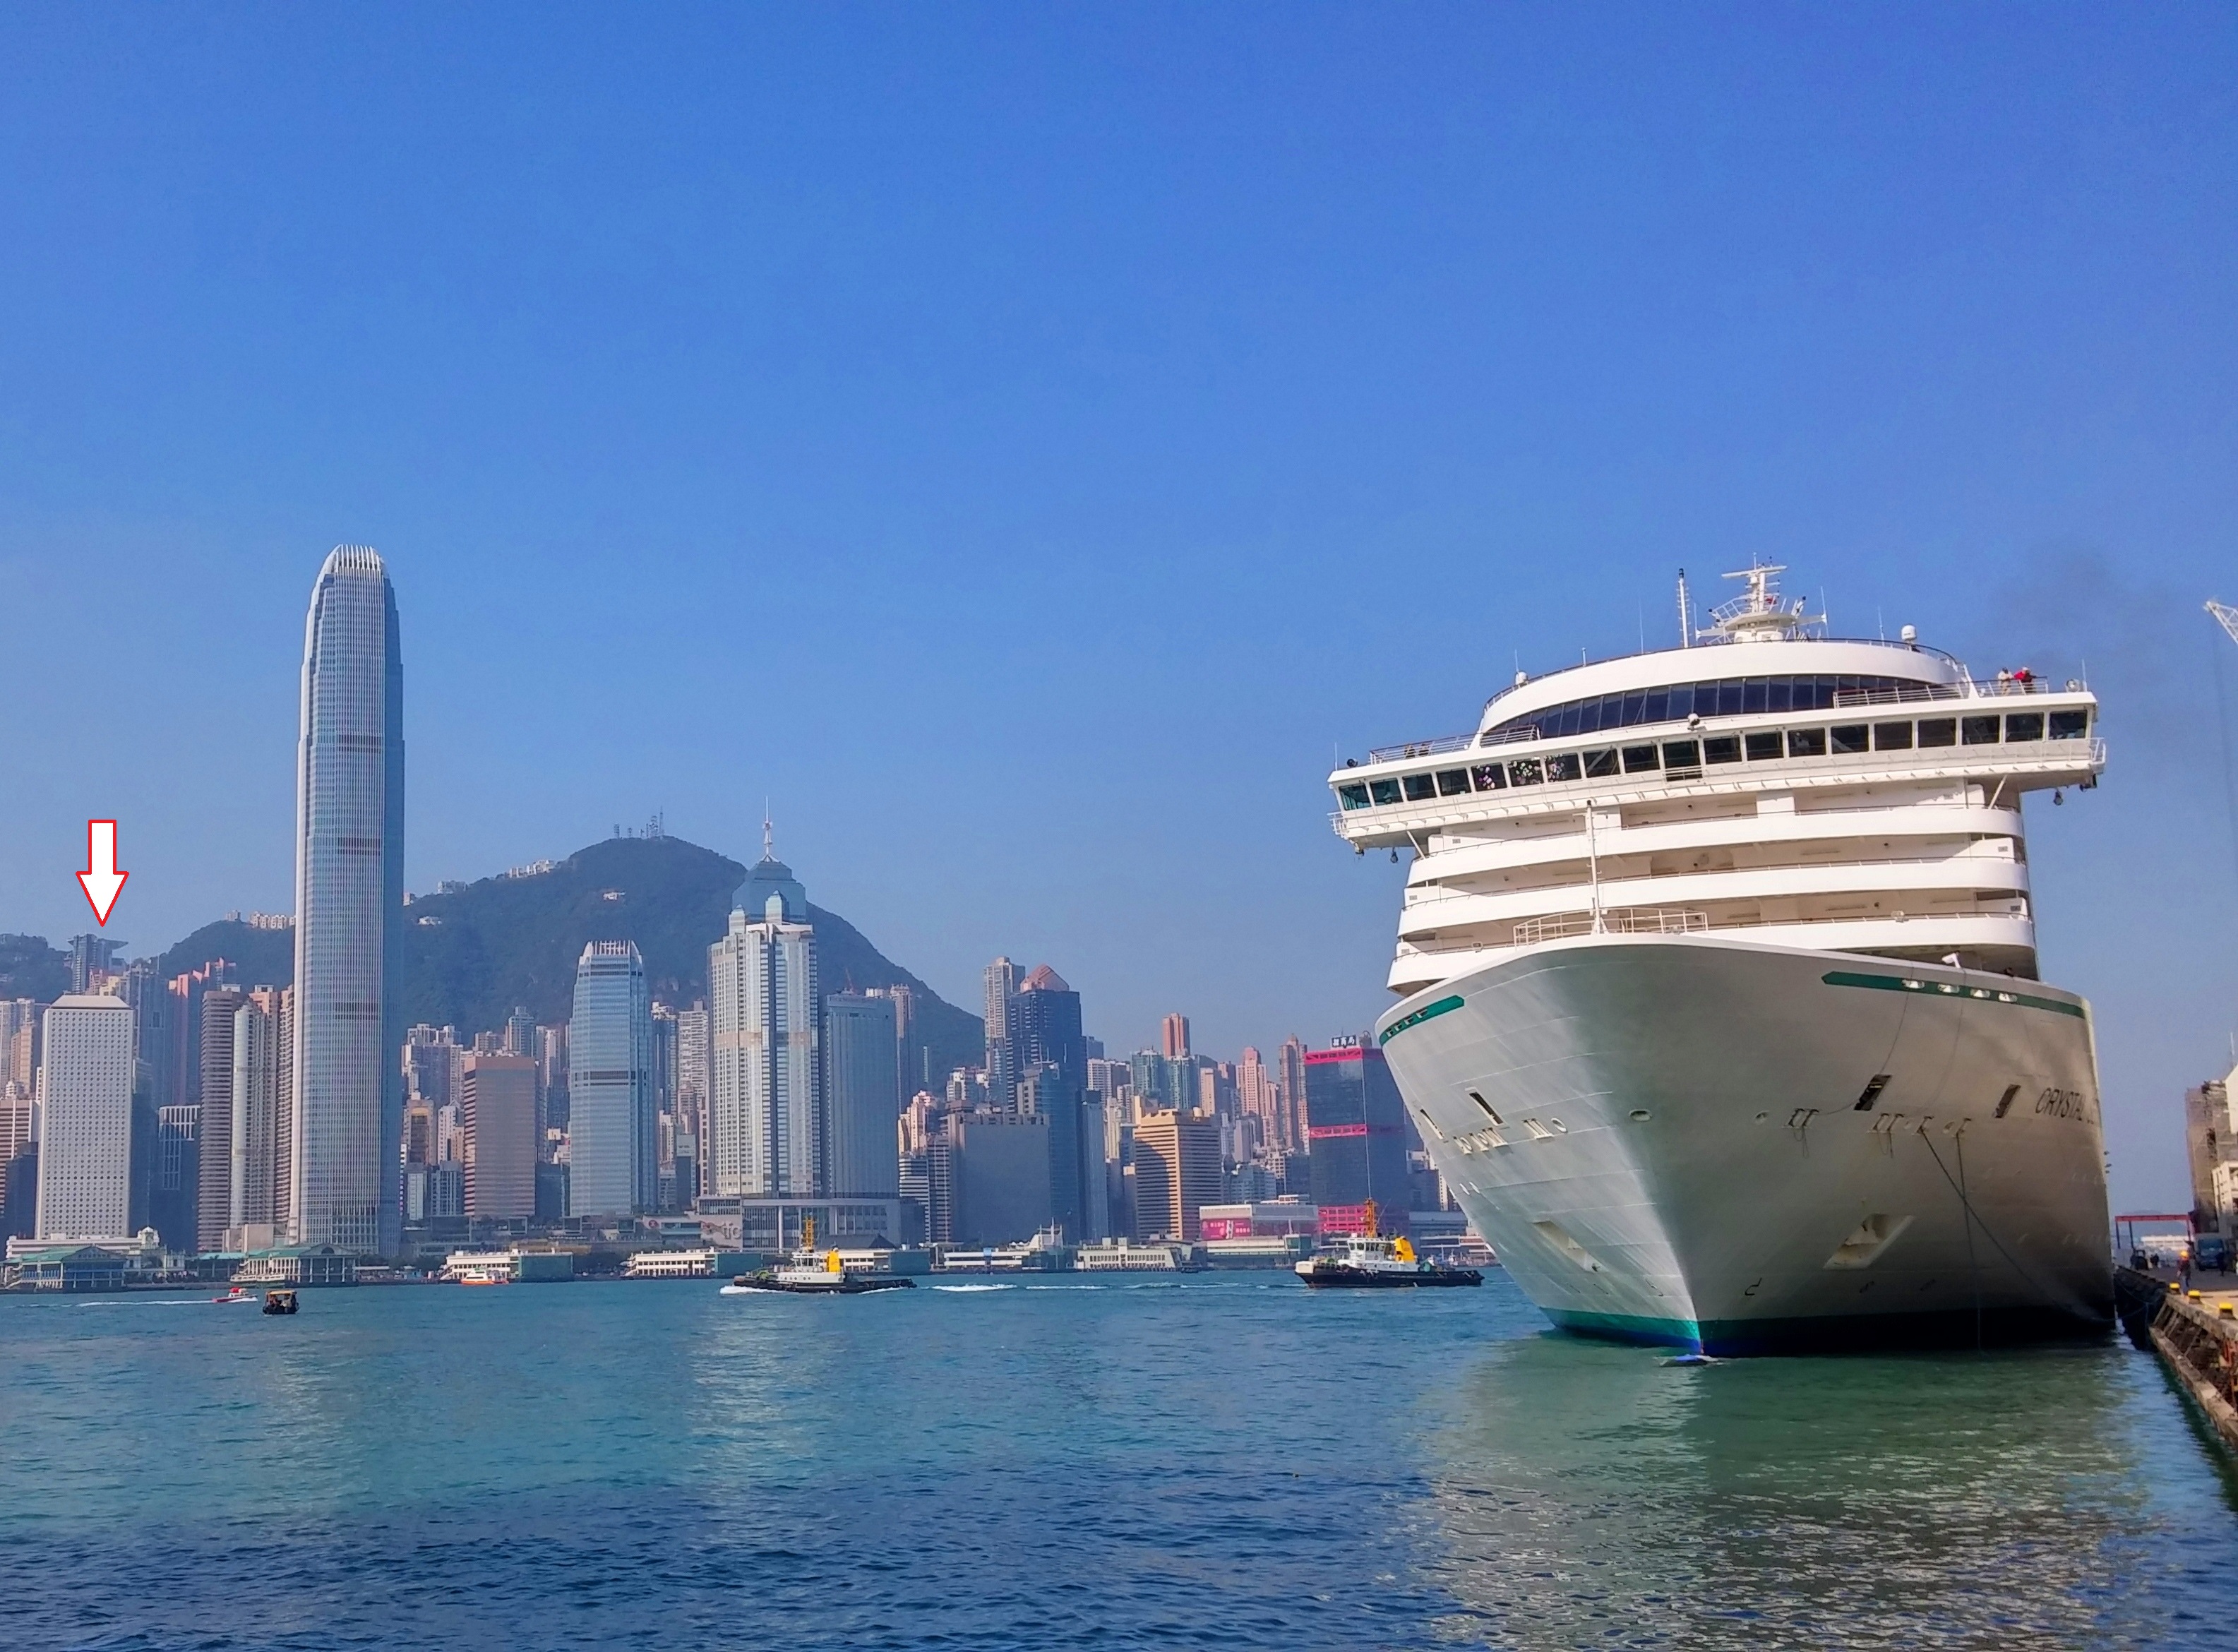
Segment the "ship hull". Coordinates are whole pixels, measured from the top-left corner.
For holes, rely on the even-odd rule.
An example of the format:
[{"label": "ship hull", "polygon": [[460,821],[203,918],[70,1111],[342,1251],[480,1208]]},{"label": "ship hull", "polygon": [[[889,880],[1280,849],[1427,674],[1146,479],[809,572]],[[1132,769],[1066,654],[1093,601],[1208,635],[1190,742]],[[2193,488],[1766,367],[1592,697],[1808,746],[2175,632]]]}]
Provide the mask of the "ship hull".
[{"label": "ship hull", "polygon": [[1403,1000],[1382,1019],[1383,1050],[1447,1185],[1519,1285],[1559,1326],[1587,1334],[1735,1354],[2105,1334],[2113,1319],[2111,1258],[2095,1057],[2087,1005],[2055,988],[1961,969],[1698,936],[1593,936],[1550,942]]}]

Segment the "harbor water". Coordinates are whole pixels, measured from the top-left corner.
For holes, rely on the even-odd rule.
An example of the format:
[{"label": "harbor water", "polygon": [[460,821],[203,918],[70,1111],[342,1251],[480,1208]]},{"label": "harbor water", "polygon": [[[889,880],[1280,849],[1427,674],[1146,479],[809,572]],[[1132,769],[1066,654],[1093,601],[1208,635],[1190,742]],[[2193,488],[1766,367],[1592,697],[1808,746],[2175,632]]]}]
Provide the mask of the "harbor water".
[{"label": "harbor water", "polygon": [[2238,1485],[2152,1358],[2118,1343],[1996,1353],[1672,1364],[1665,1354],[1558,1336],[1496,1270],[1480,1292],[1315,1293],[1278,1274],[949,1281],[844,1300],[718,1296],[712,1281],[308,1291],[292,1319],[178,1296],[0,1298],[0,1644],[11,1648],[1117,1648],[2189,1646],[2226,1643],[2238,1621]]}]

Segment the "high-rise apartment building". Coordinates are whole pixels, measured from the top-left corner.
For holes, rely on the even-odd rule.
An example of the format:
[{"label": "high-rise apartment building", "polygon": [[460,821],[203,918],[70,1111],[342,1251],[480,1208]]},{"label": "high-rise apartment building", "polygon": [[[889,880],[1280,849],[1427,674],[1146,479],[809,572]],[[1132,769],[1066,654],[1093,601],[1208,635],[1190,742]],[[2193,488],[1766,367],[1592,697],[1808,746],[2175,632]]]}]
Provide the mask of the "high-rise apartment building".
[{"label": "high-rise apartment building", "polygon": [[537,1054],[535,1024],[526,1007],[516,1007],[507,1021],[502,1043],[503,1054],[533,1058]]},{"label": "high-rise apartment building", "polygon": [[95,932],[71,937],[67,971],[72,994],[84,994],[99,990],[113,967],[116,955],[124,943],[118,939]]},{"label": "high-rise apartment building", "polygon": [[294,1058],[290,1226],[296,1240],[362,1253],[391,1253],[399,1243],[401,1213],[394,1169],[404,1094],[395,1054],[403,1040],[401,991],[404,805],[401,660],[396,602],[381,557],[368,547],[339,546],[328,556],[315,585],[307,618],[298,748]]},{"label": "high-rise apartment building", "polygon": [[526,1056],[507,1054],[472,1054],[462,1060],[459,1105],[461,1121],[464,1212],[468,1218],[524,1221],[534,1217],[537,1150],[535,1062]]},{"label": "high-rise apartment building", "polygon": [[1188,1017],[1178,1013],[1166,1014],[1162,1022],[1162,1054],[1169,1061],[1186,1060],[1192,1054],[1189,1021]]},{"label": "high-rise apartment building", "polygon": [[0,1000],[0,1086],[11,1082],[22,1086],[27,1093],[36,1085],[39,1011],[35,1000],[25,997],[14,1000]]},{"label": "high-rise apartment building", "polygon": [[246,995],[234,1014],[230,1041],[233,1072],[230,1083],[226,1249],[253,1248],[259,1239],[268,1244],[281,1212],[278,1177],[284,1166],[279,1118],[293,1074],[287,1043],[292,1031],[292,991],[262,986]]},{"label": "high-rise apartment building", "polygon": [[1222,1203],[1225,1194],[1217,1121],[1168,1109],[1144,1113],[1135,1126],[1132,1137],[1135,1173],[1135,1238],[1146,1241],[1162,1238],[1195,1241],[1200,1237],[1199,1208],[1203,1205]]},{"label": "high-rise apartment building", "polygon": [[623,1216],[652,1212],[657,1194],[657,1116],[654,1102],[650,998],[641,957],[632,942],[594,942],[586,945],[579,963],[569,1033],[571,1093],[569,1215]]},{"label": "high-rise apartment building", "polygon": [[679,1158],[686,1153],[681,1133],[689,1131],[692,1177],[689,1187],[679,1187],[679,1201],[687,1204],[707,1193],[706,1144],[709,1138],[710,1054],[709,1017],[705,1004],[695,1004],[692,1008],[678,1011],[676,1098]]},{"label": "high-rise apartment building", "polygon": [[991,1105],[998,1111],[1011,1111],[1015,1107],[1015,1091],[1017,1076],[1010,1034],[1010,1009],[1017,988],[1016,967],[1005,956],[998,956],[984,970],[985,1079]]},{"label": "high-rise apartment building", "polygon": [[725,1197],[765,1197],[818,1193],[822,1111],[817,945],[803,887],[773,855],[765,829],[765,853],[737,891],[725,934],[709,950],[711,1074],[710,1193]]},{"label": "high-rise apartment building", "polygon": [[198,1144],[197,1251],[209,1254],[223,1250],[233,1205],[231,1174],[235,1165],[234,1142],[235,1062],[234,1047],[239,1013],[248,995],[236,986],[215,986],[202,993],[200,1008],[202,1026],[196,1045],[202,1071],[196,1093],[202,1097]]},{"label": "high-rise apartment building", "polygon": [[899,1043],[896,1031],[896,1008],[890,998],[841,992],[825,997],[823,1041],[824,1055],[824,1192],[834,1196],[898,1197]]},{"label": "high-rise apartment building", "polygon": [[1302,1040],[1294,1035],[1281,1046],[1275,1077],[1277,1137],[1281,1152],[1294,1153],[1308,1152],[1305,1061],[1307,1047]]},{"label": "high-rise apartment building", "polygon": [[40,1123],[36,1237],[48,1239],[117,1237],[131,1232],[131,1127],[135,1062],[133,1013],[122,1000],[104,995],[68,994],[49,1007],[43,1016],[38,1091]]}]

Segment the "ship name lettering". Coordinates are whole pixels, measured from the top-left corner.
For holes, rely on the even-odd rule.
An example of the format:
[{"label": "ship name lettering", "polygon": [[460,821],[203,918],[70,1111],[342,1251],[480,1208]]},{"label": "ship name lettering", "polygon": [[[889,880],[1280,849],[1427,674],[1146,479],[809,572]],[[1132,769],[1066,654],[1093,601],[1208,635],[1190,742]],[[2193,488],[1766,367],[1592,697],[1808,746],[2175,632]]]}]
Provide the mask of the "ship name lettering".
[{"label": "ship name lettering", "polygon": [[2079,1092],[2047,1087],[2040,1094],[2035,1109],[2037,1114],[2063,1118],[2087,1119],[2089,1115],[2085,1097]]}]

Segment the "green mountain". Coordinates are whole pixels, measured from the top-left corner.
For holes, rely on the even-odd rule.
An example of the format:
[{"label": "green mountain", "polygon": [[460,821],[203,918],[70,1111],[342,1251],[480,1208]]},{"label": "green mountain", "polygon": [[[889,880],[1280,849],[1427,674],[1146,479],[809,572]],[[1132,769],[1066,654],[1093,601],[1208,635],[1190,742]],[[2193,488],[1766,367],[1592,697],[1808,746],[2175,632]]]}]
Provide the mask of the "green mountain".
[{"label": "green mountain", "polygon": [[[446,893],[418,897],[406,909],[404,1008],[407,1022],[454,1026],[463,1034],[500,1028],[515,1006],[525,1006],[540,1023],[556,1024],[570,1015],[576,966],[585,945],[593,941],[632,941],[639,948],[654,996],[687,1005],[705,993],[706,948],[723,931],[744,867],[719,854],[674,837],[606,839],[533,876],[487,878]],[[918,1029],[936,1074],[983,1060],[983,1029],[979,1019],[943,1001],[915,976],[888,960],[846,919],[811,905],[824,991],[905,985],[914,995]],[[294,935],[223,921],[198,929],[161,955],[167,977],[221,957],[229,960],[244,984],[288,984],[292,981]]]},{"label": "green mountain", "polygon": [[31,998],[47,1002],[68,991],[68,955],[51,947],[43,937],[18,935],[0,935],[0,999]]}]

